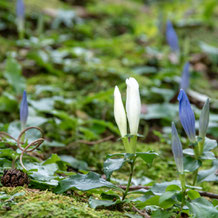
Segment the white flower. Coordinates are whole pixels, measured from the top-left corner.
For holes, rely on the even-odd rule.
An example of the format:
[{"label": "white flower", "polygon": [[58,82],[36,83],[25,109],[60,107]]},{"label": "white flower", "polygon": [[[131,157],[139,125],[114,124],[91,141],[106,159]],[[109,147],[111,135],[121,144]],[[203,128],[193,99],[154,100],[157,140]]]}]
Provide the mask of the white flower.
[{"label": "white flower", "polygon": [[123,105],[121,95],[118,87],[116,86],[115,85],[114,96],[114,116],[122,137],[125,137],[123,136],[127,135],[127,123],[125,110]]},{"label": "white flower", "polygon": [[131,135],[137,135],[141,111],[141,104],[139,91],[139,87],[138,83],[135,79],[130,77],[129,79],[126,79],[127,89],[127,93],[126,108],[127,116],[129,124],[130,130]]}]

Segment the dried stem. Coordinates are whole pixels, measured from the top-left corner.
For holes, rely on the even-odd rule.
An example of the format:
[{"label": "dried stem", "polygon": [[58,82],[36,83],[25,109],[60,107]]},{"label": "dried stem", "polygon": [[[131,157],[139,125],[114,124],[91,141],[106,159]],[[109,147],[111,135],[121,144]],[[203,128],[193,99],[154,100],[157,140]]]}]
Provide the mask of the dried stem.
[{"label": "dried stem", "polygon": [[[16,139],[7,133],[3,132],[0,132],[0,137],[1,137],[5,136],[10,138],[14,140],[17,144],[17,145],[22,152],[21,151],[20,159],[20,163],[22,167],[26,170],[26,169],[23,163],[23,157],[24,153],[32,152],[33,151],[39,147],[44,141],[44,137],[43,132],[39,127],[30,127],[26,128],[19,134],[18,139]],[[35,140],[29,144],[24,148],[21,146],[25,143],[22,142],[22,136],[24,136],[27,131],[31,129],[35,129],[41,132],[41,138]],[[27,149],[31,147],[32,146],[36,146],[29,150]]]},{"label": "dried stem", "polygon": [[133,210],[137,212],[142,216],[146,218],[150,218],[150,217],[145,210],[143,211],[140,210],[134,206],[133,205]]},{"label": "dried stem", "polygon": [[[202,191],[198,191],[201,196],[207,197],[215,199],[218,199],[218,194],[211,193],[209,192]],[[141,189],[145,189],[147,190],[151,188],[151,186],[130,186],[129,189],[129,191],[137,190]],[[120,187],[121,188],[125,190],[126,190],[126,186],[122,185],[118,187]]]}]

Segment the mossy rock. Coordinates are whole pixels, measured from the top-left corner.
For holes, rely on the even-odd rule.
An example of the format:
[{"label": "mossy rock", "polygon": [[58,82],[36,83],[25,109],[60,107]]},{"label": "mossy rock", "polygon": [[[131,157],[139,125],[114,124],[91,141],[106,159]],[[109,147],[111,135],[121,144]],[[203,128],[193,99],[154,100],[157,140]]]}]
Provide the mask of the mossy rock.
[{"label": "mossy rock", "polygon": [[36,218],[43,217],[54,217],[58,218],[69,217],[127,217],[122,213],[117,211],[103,210],[95,210],[89,207],[87,203],[80,201],[78,201],[74,198],[69,196],[59,195],[53,193],[48,191],[41,191],[34,189],[29,189],[21,187],[14,188],[10,188],[2,187],[0,190],[0,196],[1,200],[0,207],[0,217],[23,217],[21,218],[28,217]]}]

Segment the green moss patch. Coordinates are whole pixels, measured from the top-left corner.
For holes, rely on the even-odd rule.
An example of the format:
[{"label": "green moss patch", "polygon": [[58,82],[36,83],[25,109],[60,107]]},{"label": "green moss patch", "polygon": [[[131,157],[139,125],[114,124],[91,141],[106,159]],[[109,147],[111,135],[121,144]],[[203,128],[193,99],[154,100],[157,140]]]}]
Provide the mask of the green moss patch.
[{"label": "green moss patch", "polygon": [[67,196],[62,195],[58,195],[48,191],[41,191],[34,189],[28,189],[21,187],[14,188],[10,188],[2,187],[0,190],[0,196],[1,200],[0,207],[0,217],[31,217],[35,218],[42,217],[127,217],[123,213],[115,211],[103,210],[95,210],[89,207],[88,204],[81,201],[77,201],[75,198]]}]

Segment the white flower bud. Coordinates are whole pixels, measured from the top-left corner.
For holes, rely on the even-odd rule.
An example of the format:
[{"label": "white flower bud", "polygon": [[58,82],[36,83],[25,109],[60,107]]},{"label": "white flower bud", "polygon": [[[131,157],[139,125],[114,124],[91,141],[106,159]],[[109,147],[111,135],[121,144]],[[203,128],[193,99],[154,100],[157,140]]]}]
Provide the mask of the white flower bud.
[{"label": "white flower bud", "polygon": [[114,96],[114,116],[122,137],[125,137],[123,136],[127,135],[127,123],[125,110],[123,105],[121,95],[118,87],[116,86],[115,85]]},{"label": "white flower bud", "polygon": [[127,88],[127,93],[126,108],[127,116],[129,124],[130,130],[130,134],[133,135],[137,135],[141,111],[141,103],[139,91],[139,87],[138,83],[135,79],[130,77],[130,78],[126,80]]}]

